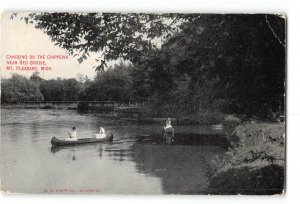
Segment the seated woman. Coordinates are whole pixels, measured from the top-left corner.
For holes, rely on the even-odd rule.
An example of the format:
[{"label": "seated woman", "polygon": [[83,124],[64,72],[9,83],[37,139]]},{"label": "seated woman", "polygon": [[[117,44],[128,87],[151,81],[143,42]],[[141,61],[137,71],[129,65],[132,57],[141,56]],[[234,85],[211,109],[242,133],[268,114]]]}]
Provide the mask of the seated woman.
[{"label": "seated woman", "polygon": [[68,132],[69,136],[70,137],[65,139],[69,141],[73,141],[77,140],[77,138],[76,127],[73,127],[72,129],[72,133]]},{"label": "seated woman", "polygon": [[99,133],[94,135],[96,136],[97,139],[105,138],[106,136],[105,131],[103,127],[100,127]]}]

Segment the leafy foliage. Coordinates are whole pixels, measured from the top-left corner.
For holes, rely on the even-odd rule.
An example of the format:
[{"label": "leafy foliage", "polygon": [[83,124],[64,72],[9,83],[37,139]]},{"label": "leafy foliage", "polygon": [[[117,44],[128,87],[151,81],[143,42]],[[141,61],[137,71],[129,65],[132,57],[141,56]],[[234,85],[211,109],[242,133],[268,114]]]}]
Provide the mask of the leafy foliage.
[{"label": "leafy foliage", "polygon": [[[33,13],[23,19],[29,23],[33,23],[35,27],[44,31],[57,45],[66,50],[72,55],[80,57],[77,61],[81,62],[88,57],[91,52],[99,53],[99,65],[95,69],[100,71],[94,81],[87,82],[84,90],[80,94],[81,99],[97,100],[136,101],[147,101],[155,109],[167,112],[177,111],[186,114],[201,112],[208,110],[250,115],[267,118],[275,114],[282,114],[284,109],[285,75],[285,20],[279,15],[234,15],[164,14],[160,15],[156,14],[84,13]],[[122,66],[104,70],[107,61],[121,59],[132,61],[132,66]],[[67,90],[60,90],[57,86],[58,93],[65,93]],[[161,45],[156,41],[161,41]]]},{"label": "leafy foliage", "polygon": [[46,101],[74,101],[78,100],[79,93],[82,89],[81,85],[77,80],[73,78],[69,79],[63,79],[59,78],[55,80],[54,79],[50,80],[43,80],[40,85],[40,89]]},{"label": "leafy foliage", "polygon": [[43,100],[43,96],[40,91],[38,87],[33,82],[29,80],[25,77],[15,74],[9,79],[2,79],[1,82],[1,102],[4,103],[14,104],[23,101],[38,101]]},{"label": "leafy foliage", "polygon": [[[167,42],[162,45],[162,49],[151,60],[147,59],[150,55],[141,58],[141,62],[136,66],[145,67],[139,70],[145,75],[153,73],[153,70],[160,69],[160,74],[150,77],[156,83],[149,83],[150,90],[170,90],[163,94],[169,99],[156,99],[163,102],[165,106],[176,105],[177,109],[183,107],[184,111],[192,112],[201,111],[208,109],[263,117],[273,117],[274,113],[282,114],[284,107],[285,55],[285,22],[283,18],[273,15],[228,15],[204,15],[192,21],[181,24],[179,32],[174,34]],[[164,81],[167,85],[159,86]],[[276,36],[273,35],[276,29]],[[269,25],[273,26],[271,30]]]},{"label": "leafy foliage", "polygon": [[[177,15],[173,14],[166,14],[162,15],[154,14],[133,14],[111,13],[32,13],[23,19],[28,23],[34,23],[35,27],[44,31],[56,45],[68,51],[72,55],[77,56],[80,63],[88,57],[90,52],[103,53],[97,60],[99,63],[95,70],[103,70],[107,61],[122,58],[133,62],[137,61],[139,56],[147,52],[152,49],[157,47],[155,42],[156,38],[164,35],[169,36],[171,31],[175,29],[174,25],[179,19]],[[164,22],[165,19],[169,19],[170,23],[166,24]]]},{"label": "leafy foliage", "polygon": [[88,83],[84,91],[81,93],[80,98],[81,100],[96,101],[116,101],[120,103],[128,103],[135,100],[132,97],[132,87],[131,83],[132,79],[130,75],[130,71],[133,67],[131,65],[127,65],[123,62],[119,63],[121,64],[117,64],[113,67],[110,67],[104,71],[98,72],[94,80]]}]

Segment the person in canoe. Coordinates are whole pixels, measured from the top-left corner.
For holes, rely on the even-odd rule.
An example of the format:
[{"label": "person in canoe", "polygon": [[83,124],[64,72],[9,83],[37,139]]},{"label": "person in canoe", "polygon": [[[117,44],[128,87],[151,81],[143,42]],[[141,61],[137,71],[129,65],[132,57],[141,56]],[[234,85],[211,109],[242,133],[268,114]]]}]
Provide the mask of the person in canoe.
[{"label": "person in canoe", "polygon": [[102,127],[100,127],[99,132],[100,133],[96,134],[95,135],[97,139],[106,138],[105,129]]},{"label": "person in canoe", "polygon": [[73,141],[77,140],[77,136],[76,127],[73,127],[72,130],[71,134],[70,132],[68,132],[69,136],[70,137],[65,139],[69,141]]}]

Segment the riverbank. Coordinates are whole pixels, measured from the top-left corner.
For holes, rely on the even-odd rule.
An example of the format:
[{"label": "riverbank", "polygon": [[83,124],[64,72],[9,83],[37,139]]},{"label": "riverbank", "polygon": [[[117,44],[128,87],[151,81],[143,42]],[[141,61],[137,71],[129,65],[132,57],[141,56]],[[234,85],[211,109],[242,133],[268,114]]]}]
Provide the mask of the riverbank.
[{"label": "riverbank", "polygon": [[241,123],[241,119],[233,114],[226,114],[219,111],[213,110],[205,110],[207,109],[200,110],[190,113],[180,110],[175,109],[177,108],[171,109],[155,108],[151,107],[143,107],[139,112],[139,123],[154,123],[158,124],[166,120],[166,118],[172,118],[174,125],[212,125],[221,124],[225,126],[235,126]]},{"label": "riverbank", "polygon": [[47,109],[64,110],[77,110],[77,104],[60,104],[44,103],[38,104],[38,103],[36,104],[1,104],[1,108],[6,109]]},{"label": "riverbank", "polygon": [[91,113],[108,114],[112,114],[116,118],[126,118],[132,120],[136,120],[140,124],[158,124],[163,125],[168,117],[172,118],[173,125],[181,125],[179,126],[188,125],[221,125],[221,128],[229,126],[235,126],[241,123],[241,119],[232,114],[226,114],[216,111],[212,112],[207,110],[191,114],[184,114],[178,110],[176,114],[168,112],[164,112],[156,113],[158,111],[141,106],[124,106],[90,105],[86,103],[79,103],[79,105],[74,102],[48,102],[50,103],[45,102],[41,103],[35,103],[5,104],[1,104],[1,108],[6,109],[43,109],[66,110],[76,110],[80,113]]},{"label": "riverbank", "polygon": [[279,123],[256,123],[252,122],[237,126],[229,136],[232,148],[227,152],[227,156],[224,158],[216,158],[215,167],[212,171],[210,182],[207,188],[206,194],[232,194],[261,195],[265,195],[280,194],[284,193],[285,177],[285,125],[283,122]]}]

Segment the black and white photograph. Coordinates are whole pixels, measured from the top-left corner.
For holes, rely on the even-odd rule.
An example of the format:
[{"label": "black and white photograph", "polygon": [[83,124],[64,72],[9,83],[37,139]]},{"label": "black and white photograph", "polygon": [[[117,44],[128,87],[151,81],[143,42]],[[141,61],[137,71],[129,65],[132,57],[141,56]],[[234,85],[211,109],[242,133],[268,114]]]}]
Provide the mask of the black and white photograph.
[{"label": "black and white photograph", "polygon": [[5,194],[64,194],[189,195],[284,195],[286,188],[286,161],[287,19],[285,14],[275,13],[158,13],[45,12],[3,12],[1,18],[1,190]]}]

